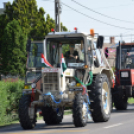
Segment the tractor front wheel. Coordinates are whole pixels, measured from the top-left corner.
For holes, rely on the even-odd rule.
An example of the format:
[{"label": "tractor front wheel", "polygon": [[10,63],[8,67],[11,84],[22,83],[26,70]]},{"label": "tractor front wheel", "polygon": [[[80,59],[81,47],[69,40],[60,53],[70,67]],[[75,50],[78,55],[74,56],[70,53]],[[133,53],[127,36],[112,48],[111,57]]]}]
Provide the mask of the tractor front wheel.
[{"label": "tractor front wheel", "polygon": [[31,129],[35,127],[36,125],[36,111],[35,109],[35,114],[33,119],[30,119],[29,110],[31,102],[31,96],[29,95],[25,95],[23,96],[22,96],[19,102],[19,111],[18,109],[19,115],[19,120],[21,125],[23,129]]},{"label": "tractor front wheel", "polygon": [[74,100],[73,109],[73,120],[75,127],[82,127],[86,126],[88,119],[88,105],[87,101],[84,100],[84,98],[80,92],[78,95],[77,93]]}]

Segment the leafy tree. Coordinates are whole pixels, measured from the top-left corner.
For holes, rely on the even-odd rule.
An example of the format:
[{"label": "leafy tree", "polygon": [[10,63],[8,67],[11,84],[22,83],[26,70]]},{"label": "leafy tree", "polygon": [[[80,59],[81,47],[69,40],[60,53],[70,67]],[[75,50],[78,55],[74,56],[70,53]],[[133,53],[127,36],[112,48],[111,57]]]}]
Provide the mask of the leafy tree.
[{"label": "leafy tree", "polygon": [[46,22],[45,29],[45,33],[47,33],[51,32],[51,29],[54,28],[55,28],[55,21],[51,18],[50,17],[49,13],[48,15],[47,13]]},{"label": "leafy tree", "polygon": [[[3,15],[0,15],[0,70],[2,70],[2,68],[1,64],[2,66],[1,61],[1,50],[2,48],[1,43],[3,38],[4,32],[4,27],[6,27],[7,21],[6,15],[5,14],[1,14]],[[0,73],[0,81],[1,79],[1,71]]]},{"label": "leafy tree", "polygon": [[30,33],[30,37],[44,37],[46,34],[45,30],[46,24],[44,16],[45,12],[43,8],[40,8],[38,12],[38,16],[37,14],[38,18],[32,23],[32,27]]},{"label": "leafy tree", "polygon": [[[31,37],[44,37],[47,33],[51,32],[51,28],[55,28],[55,21],[51,18],[49,14],[47,14],[46,21],[44,16],[45,12],[44,10],[41,6],[38,11],[36,0],[14,0],[12,6],[10,2],[8,2],[6,6],[6,10],[5,12],[9,20],[10,21],[15,19],[19,21],[19,23],[22,28],[22,29],[26,35],[28,35],[29,39]],[[67,31],[67,28],[65,26],[61,25],[61,30],[63,31]]]},{"label": "leafy tree", "polygon": [[2,59],[1,60],[2,68],[1,73],[5,75],[9,73],[12,75],[16,75],[20,74],[20,76],[24,76],[25,75],[25,71],[26,55],[26,37],[21,28],[18,21],[16,20],[12,20],[14,21],[9,22],[4,30],[4,34],[2,39],[1,50],[1,55]]},{"label": "leafy tree", "polygon": [[68,31],[68,29],[64,26],[63,25],[61,22],[61,31]]},{"label": "leafy tree", "polygon": [[[25,47],[24,39],[21,40],[17,38],[24,36],[22,37],[26,38],[25,37],[31,38],[36,37],[44,37],[49,32],[51,32],[51,28],[54,28],[55,26],[55,21],[51,18],[49,14],[48,13],[46,19],[44,16],[45,12],[43,8],[39,8],[39,10],[38,11],[36,0],[14,0],[12,4],[9,1],[6,5],[5,15],[0,15],[0,57],[3,60],[0,59],[0,64],[3,64],[3,66],[0,66],[0,70],[3,70],[2,73],[7,70],[8,72],[10,69],[8,68],[13,68],[10,70],[13,70],[9,72],[13,72],[17,73],[18,71],[15,72],[15,67],[17,70],[16,66],[19,66],[18,62],[16,62],[16,65],[11,63],[10,60],[12,61],[13,60],[12,57],[15,57],[18,50],[15,50],[18,48],[19,50],[22,46],[23,47],[22,50],[23,52]],[[25,51],[23,57],[22,59],[22,53],[20,53],[22,52],[18,53],[18,57],[21,57],[21,63],[23,60],[24,67],[25,65],[25,61],[26,57]],[[62,25],[61,27],[62,31],[67,31],[67,29],[66,27]],[[20,33],[17,32],[17,28],[18,29],[23,32],[21,36]],[[14,35],[11,35],[11,31],[13,32],[14,32]],[[8,57],[3,53],[6,52],[8,56]],[[21,69],[20,73],[23,74],[23,72]],[[18,43],[18,46],[16,47],[13,46],[17,45]],[[17,24],[17,26],[16,26],[12,24]],[[7,50],[5,47],[7,44]],[[13,47],[11,51],[11,46]],[[9,34],[7,31],[10,31]],[[18,27],[21,26],[21,28]],[[33,39],[36,40],[38,39]],[[19,45],[22,44],[24,45]],[[5,56],[7,57],[2,57]]]}]

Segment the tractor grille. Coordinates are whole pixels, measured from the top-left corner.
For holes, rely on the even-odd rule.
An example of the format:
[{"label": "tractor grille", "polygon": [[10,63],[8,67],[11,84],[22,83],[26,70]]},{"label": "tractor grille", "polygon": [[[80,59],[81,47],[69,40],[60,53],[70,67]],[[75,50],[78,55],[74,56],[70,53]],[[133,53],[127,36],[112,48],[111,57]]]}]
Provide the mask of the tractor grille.
[{"label": "tractor grille", "polygon": [[44,77],[44,89],[47,90],[58,90],[59,84],[58,77],[58,73],[57,72],[55,73],[46,73],[46,75]]},{"label": "tractor grille", "polygon": [[[128,71],[128,77],[121,77],[121,72],[122,72],[124,71],[120,71],[120,85],[131,85],[131,80],[130,71]],[[125,70],[125,72],[126,72],[126,71]]]}]

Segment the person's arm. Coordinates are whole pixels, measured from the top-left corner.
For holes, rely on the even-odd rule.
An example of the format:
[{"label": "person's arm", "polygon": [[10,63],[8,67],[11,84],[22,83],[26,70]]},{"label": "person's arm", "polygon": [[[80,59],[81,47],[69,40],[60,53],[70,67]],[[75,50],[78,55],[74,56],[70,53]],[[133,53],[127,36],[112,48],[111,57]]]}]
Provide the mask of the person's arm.
[{"label": "person's arm", "polygon": [[78,52],[76,50],[74,53],[74,57],[77,61],[78,57]]}]

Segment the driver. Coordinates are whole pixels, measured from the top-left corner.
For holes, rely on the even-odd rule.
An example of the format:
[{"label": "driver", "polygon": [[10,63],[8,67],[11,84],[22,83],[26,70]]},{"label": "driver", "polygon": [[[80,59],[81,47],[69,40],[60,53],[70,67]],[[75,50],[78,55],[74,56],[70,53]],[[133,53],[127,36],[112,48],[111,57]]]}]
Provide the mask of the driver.
[{"label": "driver", "polygon": [[75,46],[75,44],[70,44],[69,47],[70,51],[67,51],[64,56],[65,58],[74,59],[76,61],[78,61],[79,57],[78,59],[78,52],[74,50]]}]

